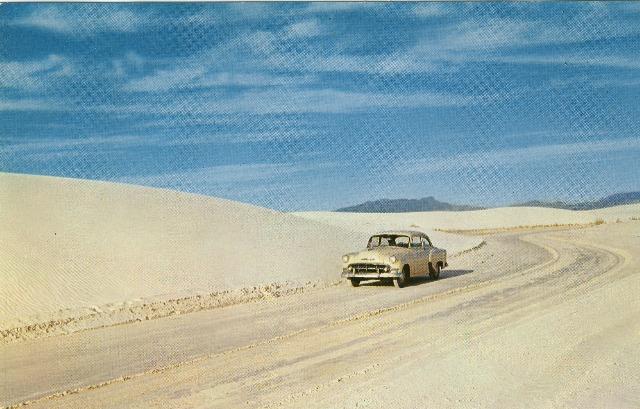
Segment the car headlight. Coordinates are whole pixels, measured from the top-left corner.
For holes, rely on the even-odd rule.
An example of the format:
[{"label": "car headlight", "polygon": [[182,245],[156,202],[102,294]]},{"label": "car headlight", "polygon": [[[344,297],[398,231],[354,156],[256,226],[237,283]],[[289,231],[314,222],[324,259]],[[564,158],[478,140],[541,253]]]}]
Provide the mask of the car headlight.
[{"label": "car headlight", "polygon": [[394,263],[398,260],[397,259],[395,256],[391,256],[390,258],[390,262],[393,263]]},{"label": "car headlight", "polygon": [[343,262],[346,262],[344,263],[348,262],[349,258],[349,256],[348,255],[344,255],[342,258]]}]

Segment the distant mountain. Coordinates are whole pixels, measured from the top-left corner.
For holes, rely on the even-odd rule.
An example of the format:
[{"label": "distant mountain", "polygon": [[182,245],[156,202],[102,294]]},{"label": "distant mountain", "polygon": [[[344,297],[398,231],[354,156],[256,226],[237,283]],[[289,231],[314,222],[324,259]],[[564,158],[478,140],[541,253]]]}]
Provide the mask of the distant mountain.
[{"label": "distant mountain", "polygon": [[[419,199],[382,199],[342,208],[335,210],[339,212],[374,213],[393,213],[414,212],[437,211],[456,211],[479,210],[484,208],[466,205],[457,205],[439,201],[432,196]],[[610,195],[598,200],[589,202],[569,203],[561,201],[547,202],[536,200],[511,205],[511,207],[541,207],[574,210],[589,210],[636,203],[640,203],[640,192],[626,192]]]},{"label": "distant mountain", "polygon": [[576,210],[590,210],[628,204],[640,203],[640,192],[625,192],[610,195],[598,200],[589,202],[569,203],[560,201],[550,202],[545,202],[537,200],[511,205],[515,207],[543,207]]},{"label": "distant mountain", "polygon": [[413,212],[436,211],[453,211],[476,210],[483,208],[464,205],[457,205],[439,201],[432,197],[417,199],[382,199],[373,201],[369,201],[364,203],[348,207],[341,208],[336,210],[338,212],[377,213],[392,213]]}]

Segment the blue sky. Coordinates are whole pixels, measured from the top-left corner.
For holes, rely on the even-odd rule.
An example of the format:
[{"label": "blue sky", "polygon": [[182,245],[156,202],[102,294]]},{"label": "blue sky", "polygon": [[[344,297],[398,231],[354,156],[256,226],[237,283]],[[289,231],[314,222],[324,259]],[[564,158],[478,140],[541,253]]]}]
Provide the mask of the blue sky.
[{"label": "blue sky", "polygon": [[640,5],[631,3],[442,3],[333,3],[113,4],[0,4],[0,171],[115,181],[169,188],[227,198],[282,210],[330,209],[379,198],[417,198],[430,195],[449,202],[494,206],[535,199],[581,201],[620,191],[640,190]]}]

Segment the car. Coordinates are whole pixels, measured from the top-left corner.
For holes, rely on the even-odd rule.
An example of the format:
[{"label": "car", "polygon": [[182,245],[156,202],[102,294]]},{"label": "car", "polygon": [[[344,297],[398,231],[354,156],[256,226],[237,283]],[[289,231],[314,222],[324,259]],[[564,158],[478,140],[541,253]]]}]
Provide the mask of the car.
[{"label": "car", "polygon": [[434,246],[429,238],[425,233],[418,231],[397,230],[399,231],[386,231],[374,234],[370,237],[365,250],[346,254],[342,257],[343,264],[342,277],[348,279],[353,287],[358,287],[361,281],[373,279],[392,280],[396,287],[401,288],[413,277],[429,277],[435,280],[439,278],[441,270],[448,266],[446,250]]}]

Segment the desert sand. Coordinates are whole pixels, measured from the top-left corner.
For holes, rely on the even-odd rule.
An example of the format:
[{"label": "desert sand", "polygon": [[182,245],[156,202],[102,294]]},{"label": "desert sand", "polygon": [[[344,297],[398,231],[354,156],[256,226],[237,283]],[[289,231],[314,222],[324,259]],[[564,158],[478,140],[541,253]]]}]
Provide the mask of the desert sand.
[{"label": "desert sand", "polygon": [[[307,288],[330,285],[340,279],[341,255],[365,245],[371,231],[331,226],[285,213],[221,199],[160,189],[95,181],[0,173],[0,339],[9,340],[140,319],[144,319],[274,296]],[[431,231],[434,241],[452,254],[479,245],[481,239]]]},{"label": "desert sand", "polygon": [[[0,344],[0,405],[42,408],[274,408],[428,407],[599,407],[634,408],[640,406],[640,297],[640,220],[640,205],[585,212],[520,208],[473,212],[379,215],[308,213],[291,215],[208,197],[110,183],[2,174],[0,178],[2,313],[7,322],[46,316],[57,309],[61,323],[21,333],[5,331],[6,342]],[[437,244],[455,250],[439,281],[421,280],[402,290],[372,281],[357,288],[335,283],[341,253],[359,247],[370,230],[408,227],[427,230]],[[575,225],[516,230],[469,236],[446,234],[432,229],[467,230],[528,225]],[[94,313],[75,323],[64,322],[78,307]],[[264,270],[263,261],[272,261],[274,268]],[[258,238],[259,247],[246,237]],[[230,239],[219,242],[221,232]],[[221,250],[237,253],[226,257]]]}]

